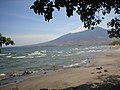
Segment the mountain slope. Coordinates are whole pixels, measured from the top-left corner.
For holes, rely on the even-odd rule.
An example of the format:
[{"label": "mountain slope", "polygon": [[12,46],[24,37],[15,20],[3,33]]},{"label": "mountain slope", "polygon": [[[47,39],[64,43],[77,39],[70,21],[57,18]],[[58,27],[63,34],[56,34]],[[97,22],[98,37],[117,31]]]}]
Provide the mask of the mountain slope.
[{"label": "mountain slope", "polygon": [[74,45],[103,45],[108,44],[112,41],[114,41],[108,37],[107,30],[100,27],[95,27],[94,30],[88,30],[76,33],[70,33],[62,36],[56,39],[45,43],[39,44],[36,45],[45,46],[55,46],[53,45],[57,46],[61,46]]},{"label": "mountain slope", "polygon": [[105,39],[109,39],[108,34],[107,36],[107,31],[104,29],[99,27],[95,27],[95,29],[93,30],[88,30],[76,33],[72,33],[65,35],[61,36],[61,37],[54,40],[51,42],[57,42],[70,41],[80,41],[89,40],[87,41],[92,40]]}]

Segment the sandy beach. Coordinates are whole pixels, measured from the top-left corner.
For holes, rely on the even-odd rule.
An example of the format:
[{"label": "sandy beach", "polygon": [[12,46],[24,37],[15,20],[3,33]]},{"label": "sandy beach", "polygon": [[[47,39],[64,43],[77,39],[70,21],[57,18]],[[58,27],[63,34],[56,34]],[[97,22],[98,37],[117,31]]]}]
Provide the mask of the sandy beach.
[{"label": "sandy beach", "polygon": [[[90,62],[91,65],[87,67],[81,67],[67,68],[59,72],[58,72],[51,74],[47,74],[47,73],[41,76],[33,77],[20,82],[15,82],[17,83],[9,85],[2,87],[0,87],[0,90],[39,90],[46,89],[50,90],[55,89],[60,90],[58,89],[73,90],[120,90],[120,54],[120,48],[116,48],[115,50],[104,52],[97,53],[95,58]],[[98,89],[100,88],[107,88],[105,89]],[[109,88],[115,88],[113,89],[107,89]]]}]

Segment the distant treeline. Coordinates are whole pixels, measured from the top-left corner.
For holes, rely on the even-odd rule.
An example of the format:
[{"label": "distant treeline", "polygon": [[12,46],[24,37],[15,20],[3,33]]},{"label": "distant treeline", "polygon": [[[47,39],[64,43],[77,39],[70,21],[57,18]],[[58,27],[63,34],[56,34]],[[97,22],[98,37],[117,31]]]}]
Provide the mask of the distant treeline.
[{"label": "distant treeline", "polygon": [[120,45],[120,41],[112,41],[114,42],[110,43],[110,45]]}]

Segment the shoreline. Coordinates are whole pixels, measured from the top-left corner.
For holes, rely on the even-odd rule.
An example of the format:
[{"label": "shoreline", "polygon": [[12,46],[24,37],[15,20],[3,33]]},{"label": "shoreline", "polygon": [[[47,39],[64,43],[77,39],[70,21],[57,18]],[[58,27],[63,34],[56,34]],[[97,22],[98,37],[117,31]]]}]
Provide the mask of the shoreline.
[{"label": "shoreline", "polygon": [[79,63],[72,64],[67,66],[54,66],[42,68],[35,69],[31,70],[33,69],[30,70],[18,71],[13,72],[5,73],[0,74],[1,75],[0,78],[0,87],[3,87],[14,84],[17,82],[18,83],[27,79],[34,77],[46,75],[51,74],[58,73],[64,71],[64,69],[74,68],[87,67],[91,67],[90,62],[90,58],[89,60],[88,58],[84,60]]},{"label": "shoreline", "polygon": [[93,67],[91,66],[89,61],[91,60],[87,59],[84,59],[86,60],[81,61],[81,63],[77,63],[66,66],[53,66],[45,68],[42,69],[42,68],[34,70],[29,70],[21,71],[17,71],[5,74],[4,73],[0,74],[1,76],[0,81],[1,79],[0,83],[0,87],[3,87],[14,84],[17,82],[18,83],[22,81],[27,80],[27,79],[39,76],[47,75],[61,72],[65,70],[65,69],[76,68],[85,67],[83,68],[88,67]]},{"label": "shoreline", "polygon": [[[103,82],[97,78],[101,76],[103,76],[105,77],[113,75],[113,76],[117,75],[120,76],[120,60],[119,62],[120,56],[119,58],[120,52],[120,48],[110,51],[108,51],[97,53],[95,58],[90,62],[91,64],[91,66],[85,67],[75,67],[63,68],[63,70],[53,73],[45,73],[41,76],[32,77],[19,82],[16,82],[13,84],[1,87],[0,86],[0,90],[39,90],[44,88],[47,89],[67,89],[69,90],[70,87],[76,87],[84,84],[93,83],[98,83]],[[14,89],[17,88],[19,89]]]}]

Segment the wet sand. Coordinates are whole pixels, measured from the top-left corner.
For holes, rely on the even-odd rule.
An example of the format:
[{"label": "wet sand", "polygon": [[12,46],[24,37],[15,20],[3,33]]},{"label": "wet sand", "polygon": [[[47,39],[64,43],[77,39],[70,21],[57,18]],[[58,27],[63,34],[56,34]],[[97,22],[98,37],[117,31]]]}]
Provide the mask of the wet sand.
[{"label": "wet sand", "polygon": [[[109,79],[107,77],[113,76],[111,78],[116,77],[114,78],[118,80],[119,83],[120,77],[120,48],[117,48],[117,49],[110,51],[105,52],[101,52],[96,55],[95,59],[90,62],[91,66],[87,67],[67,68],[59,72],[58,72],[51,74],[47,74],[45,73],[44,75],[30,78],[26,80],[19,82],[15,82],[17,83],[9,85],[2,87],[0,87],[0,90],[34,90],[47,89],[51,90],[52,89],[65,89],[70,90],[68,89],[74,90],[76,90],[72,88],[94,88],[92,87],[87,87],[85,86],[90,84],[95,85],[100,85],[105,82],[103,81]],[[83,90],[92,90],[90,89],[80,89]],[[111,79],[110,79],[110,80],[114,81]],[[105,79],[106,77],[107,79]],[[119,88],[118,86],[117,88]],[[97,88],[96,90],[98,90]],[[107,90],[106,88],[105,90]]]}]

